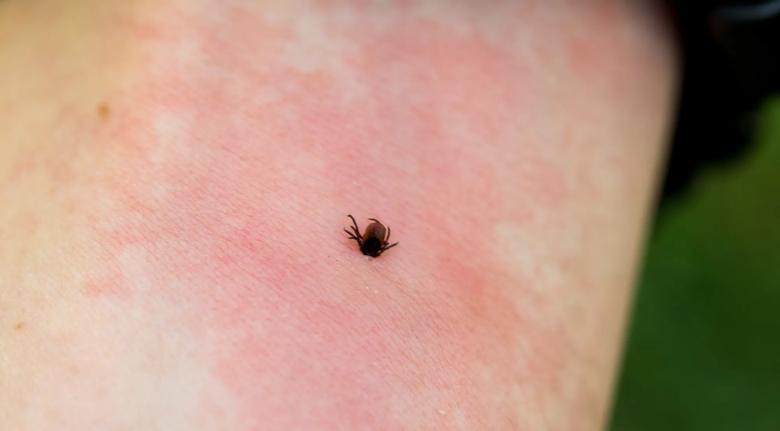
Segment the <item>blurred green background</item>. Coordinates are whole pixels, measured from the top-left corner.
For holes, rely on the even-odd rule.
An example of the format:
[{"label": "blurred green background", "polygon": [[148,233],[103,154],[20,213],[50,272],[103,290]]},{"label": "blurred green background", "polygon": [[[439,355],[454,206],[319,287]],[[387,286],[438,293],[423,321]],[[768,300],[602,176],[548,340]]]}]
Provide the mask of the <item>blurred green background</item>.
[{"label": "blurred green background", "polygon": [[659,214],[650,238],[634,308],[610,426],[611,431],[680,430],[780,430],[780,168],[780,100],[772,100],[760,112],[755,144],[737,161],[705,168],[686,193],[665,205]]}]

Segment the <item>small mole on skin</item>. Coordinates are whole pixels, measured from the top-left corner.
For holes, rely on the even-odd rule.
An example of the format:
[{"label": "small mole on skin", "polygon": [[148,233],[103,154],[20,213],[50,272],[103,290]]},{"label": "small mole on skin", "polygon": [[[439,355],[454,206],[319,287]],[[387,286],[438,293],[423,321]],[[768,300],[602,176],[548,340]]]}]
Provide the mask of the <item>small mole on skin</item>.
[{"label": "small mole on skin", "polygon": [[97,113],[100,118],[100,119],[104,121],[108,119],[111,114],[111,111],[109,105],[103,102],[98,105],[97,109]]},{"label": "small mole on skin", "polygon": [[21,322],[16,323],[15,327],[13,328],[18,331],[22,330],[26,326],[25,323],[20,321]]}]

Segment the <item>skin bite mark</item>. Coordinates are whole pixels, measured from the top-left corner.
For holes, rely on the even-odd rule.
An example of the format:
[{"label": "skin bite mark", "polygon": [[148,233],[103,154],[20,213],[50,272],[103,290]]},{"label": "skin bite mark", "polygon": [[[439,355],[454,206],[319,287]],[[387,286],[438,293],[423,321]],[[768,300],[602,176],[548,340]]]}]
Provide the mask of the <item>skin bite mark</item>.
[{"label": "skin bite mark", "polygon": [[[554,166],[527,147],[514,156],[514,130],[508,130],[498,112],[519,104],[523,94],[501,84],[522,75],[522,67],[484,40],[456,35],[434,23],[422,21],[388,34],[372,34],[348,61],[358,74],[358,94],[326,71],[302,71],[262,58],[249,59],[221,36],[197,41],[194,57],[166,63],[166,74],[154,75],[137,91],[137,102],[147,108],[114,124],[124,162],[106,179],[113,198],[111,223],[95,225],[95,232],[113,268],[85,283],[84,291],[89,297],[162,303],[179,310],[177,327],[213,347],[211,373],[237,401],[236,413],[248,427],[290,425],[278,412],[338,427],[346,423],[382,429],[402,428],[412,419],[422,428],[446,428],[456,422],[466,427],[496,427],[523,422],[514,415],[510,383],[526,377],[516,364],[524,362],[516,328],[523,327],[537,345],[549,334],[524,317],[512,299],[527,281],[506,272],[491,254],[489,240],[464,233],[463,226],[488,226],[502,219],[523,219],[527,211],[522,203],[504,201],[519,163],[540,166],[526,170],[531,199],[553,207],[563,194]],[[336,244],[343,239],[341,214],[355,202],[355,186],[371,196],[404,196],[403,201],[383,198],[384,210],[359,212],[386,215],[388,220],[426,219],[426,224],[401,222],[405,238],[416,238],[390,263],[373,266],[360,279],[346,263],[355,250],[303,252],[314,244]],[[233,12],[232,39],[271,45],[282,43],[278,31]],[[130,248],[144,249],[154,282],[141,294],[116,260]],[[154,118],[177,118],[174,137],[149,129]],[[479,149],[486,141],[503,146],[504,160],[489,159]],[[408,105],[383,89],[387,82],[413,98]],[[194,34],[220,34],[206,18]],[[390,58],[399,51],[409,53],[395,69],[386,67]],[[393,279],[397,286],[368,290],[365,286],[386,285],[377,275]],[[297,219],[311,224],[304,239],[297,230]],[[507,391],[486,399],[483,394],[497,386]],[[423,202],[434,195],[436,205],[415,205],[401,202]],[[429,37],[423,44],[415,35],[422,28]],[[413,393],[406,400],[394,400],[395,393]],[[330,203],[315,202],[316,195],[329,197]],[[412,176],[416,181],[381,181]],[[196,64],[217,65],[218,69],[200,68]],[[498,99],[508,106],[492,106]]]},{"label": "skin bite mark", "polygon": [[[589,399],[576,385],[595,374],[570,373],[574,341],[600,349],[611,331],[596,331],[599,337],[581,337],[570,326],[587,327],[588,314],[600,314],[598,291],[617,286],[596,275],[553,293],[537,275],[524,269],[508,270],[502,255],[520,250],[527,259],[569,273],[583,275],[582,255],[591,254],[594,271],[606,271],[611,254],[574,252],[569,266],[544,260],[545,244],[561,241],[561,218],[590,221],[564,204],[576,194],[586,201],[597,196],[578,186],[573,194],[561,178],[573,169],[625,172],[625,164],[556,163],[579,160],[561,147],[551,122],[567,123],[574,137],[593,132],[598,121],[584,122],[558,98],[538,93],[539,70],[500,48],[506,46],[467,28],[454,32],[446,23],[409,15],[376,28],[370,15],[384,5],[368,2],[356,21],[344,14],[315,20],[322,25],[316,42],[302,40],[272,5],[247,2],[233,8],[228,0],[197,13],[205,4],[180,2],[196,12],[169,15],[171,2],[150,4],[151,24],[138,26],[130,45],[144,52],[140,76],[122,91],[99,91],[89,97],[73,86],[85,104],[67,107],[49,127],[20,127],[21,134],[46,129],[50,152],[29,151],[28,167],[20,163],[19,176],[30,183],[59,183],[48,197],[15,184],[4,190],[34,197],[28,209],[40,217],[39,242],[13,241],[0,251],[13,259],[33,251],[54,251],[6,283],[27,295],[24,273],[41,288],[34,315],[17,338],[39,354],[28,366],[37,383],[18,378],[26,397],[11,390],[6,412],[51,412],[50,419],[61,428],[88,429],[96,423],[115,428],[342,429],[582,429],[588,425]],[[345,212],[380,216],[404,245],[377,261],[358,254],[341,230]],[[621,64],[624,58],[608,49],[586,53],[582,67],[610,79],[601,51]],[[579,146],[586,152],[612,144],[650,144],[615,133]],[[498,221],[520,231],[517,241],[501,247],[494,233]],[[571,426],[540,423],[543,411],[550,419],[574,412]],[[605,213],[616,209],[629,224],[633,217],[595,198],[589,207]],[[542,219],[554,228],[535,237],[521,234]],[[601,244],[604,229],[590,226],[582,243]],[[100,121],[100,95],[110,95],[112,117]],[[548,312],[566,301],[581,305],[570,314]],[[15,222],[10,234],[24,239],[27,229]],[[576,85],[588,79],[552,71]],[[493,27],[488,17],[474,8],[472,16]],[[641,73],[624,73],[636,81],[653,81]],[[324,68],[308,52],[329,58]],[[511,32],[511,40],[525,42],[523,32]],[[538,59],[555,59],[557,55],[542,50]],[[519,28],[537,21],[506,21]],[[101,73],[107,80],[125,81],[112,73]],[[622,236],[619,220],[609,236]],[[96,151],[105,151],[105,159],[90,159]],[[112,422],[138,419],[142,425]],[[583,97],[590,109],[599,101]],[[581,410],[568,408],[578,398]]]}]

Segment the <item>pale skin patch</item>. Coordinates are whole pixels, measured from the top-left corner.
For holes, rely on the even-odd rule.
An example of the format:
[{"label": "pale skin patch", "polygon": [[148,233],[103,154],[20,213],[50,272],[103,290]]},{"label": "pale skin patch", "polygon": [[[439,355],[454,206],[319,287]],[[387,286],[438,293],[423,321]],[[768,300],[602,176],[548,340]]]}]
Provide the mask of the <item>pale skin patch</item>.
[{"label": "pale skin patch", "polygon": [[[82,199],[70,207],[82,241],[62,237],[62,250],[77,241],[80,258],[63,272],[78,273],[57,325],[41,328],[42,335],[63,325],[63,359],[25,370],[36,378],[18,394],[30,406],[56,406],[59,422],[76,427],[98,423],[120,428],[339,429],[597,429],[602,420],[617,336],[598,341],[599,325],[616,328],[621,308],[607,305],[628,284],[621,274],[629,272],[650,187],[652,165],[634,171],[608,161],[657,158],[668,92],[635,90],[613,93],[609,103],[550,98],[548,73],[576,82],[610,79],[613,57],[590,56],[586,76],[530,61],[521,41],[540,37],[552,18],[589,30],[604,20],[631,20],[626,8],[592,19],[576,8],[555,13],[541,5],[511,14],[511,6],[474,20],[458,9],[436,14],[436,7],[328,6],[318,9],[225,2],[214,9],[183,3],[140,12],[128,35],[143,53],[126,91],[84,101],[81,126],[68,129],[75,143],[91,137],[105,153],[86,180],[83,160],[50,177]],[[342,233],[347,212],[377,217],[393,227],[393,238],[403,244],[375,261],[361,255]],[[663,57],[665,45],[653,38],[628,39],[625,56]],[[67,392],[100,401],[90,407],[61,403]],[[659,71],[628,64],[634,78],[658,79]],[[587,249],[572,243],[571,233],[590,230]],[[602,187],[626,176],[640,188]],[[644,136],[617,127],[613,117],[635,124]],[[533,11],[547,12],[546,27],[536,27]],[[551,39],[549,55],[572,55]],[[95,100],[111,100],[110,116],[102,114]],[[577,125],[573,138],[561,130],[561,123]],[[13,413],[19,424],[34,423],[23,413]],[[612,242],[599,239],[608,230],[618,238]],[[577,122],[581,118],[607,119],[603,122]],[[311,22],[310,31],[301,31],[300,22]],[[327,51],[327,59],[305,54]]]}]

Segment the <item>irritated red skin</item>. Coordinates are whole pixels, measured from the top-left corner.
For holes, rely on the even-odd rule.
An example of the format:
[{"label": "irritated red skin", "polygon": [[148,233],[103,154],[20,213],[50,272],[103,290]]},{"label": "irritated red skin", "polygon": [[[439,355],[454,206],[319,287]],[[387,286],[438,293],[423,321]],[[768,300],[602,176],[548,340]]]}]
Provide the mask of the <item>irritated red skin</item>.
[{"label": "irritated red skin", "polygon": [[[111,144],[111,164],[98,173],[107,203],[91,217],[90,231],[104,265],[84,282],[81,292],[90,301],[112,307],[141,304],[150,317],[161,309],[174,310],[170,331],[201,346],[205,353],[193,359],[206,365],[209,383],[199,389],[196,416],[223,418],[237,429],[527,429],[529,412],[558,396],[573,345],[560,321],[532,319],[530,311],[555,301],[531,288],[535,279],[507,266],[490,227],[507,222],[522,224],[543,213],[555,224],[573,193],[551,151],[523,129],[543,121],[544,112],[526,101],[538,99],[534,73],[523,59],[479,31],[463,31],[431,18],[392,16],[387,23],[361,17],[352,21],[326,20],[320,24],[334,40],[337,68],[302,66],[289,59],[288,50],[306,42],[286,20],[263,19],[259,11],[232,4],[218,13],[190,13],[182,7],[166,10],[158,22],[139,19],[134,36],[145,49],[143,72],[130,91],[112,98],[105,141]],[[343,233],[346,212],[381,218],[402,245],[374,261],[360,254]],[[142,259],[144,287],[131,269]]]}]

